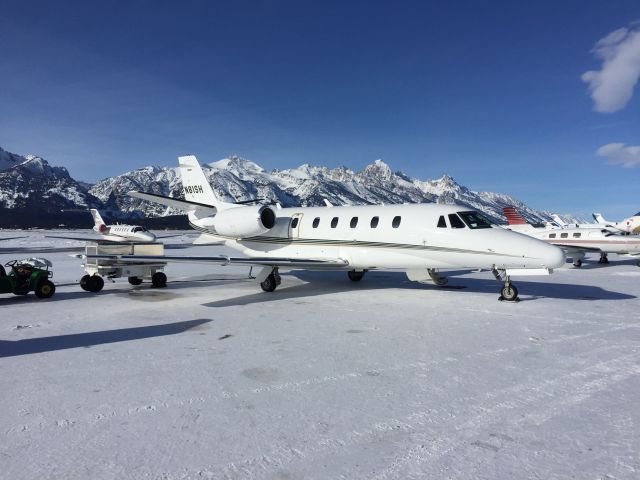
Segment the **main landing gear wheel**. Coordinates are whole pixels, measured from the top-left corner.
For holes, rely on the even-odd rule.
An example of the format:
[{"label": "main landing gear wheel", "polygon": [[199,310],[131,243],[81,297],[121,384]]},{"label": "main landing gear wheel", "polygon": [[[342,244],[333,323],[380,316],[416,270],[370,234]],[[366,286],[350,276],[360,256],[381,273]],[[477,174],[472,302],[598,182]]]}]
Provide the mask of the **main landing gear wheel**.
[{"label": "main landing gear wheel", "polygon": [[99,292],[104,286],[104,280],[98,275],[86,275],[81,278],[80,283],[81,288],[86,291],[93,292]]},{"label": "main landing gear wheel", "polygon": [[361,281],[364,276],[365,272],[364,270],[362,271],[350,270],[352,271],[348,271],[348,278],[353,282],[357,282]]},{"label": "main landing gear wheel", "polygon": [[603,252],[600,254],[600,258],[598,262],[598,263],[603,264],[609,264],[608,256],[607,253]]},{"label": "main landing gear wheel", "polygon": [[55,285],[50,281],[45,279],[40,281],[36,287],[35,291],[35,295],[39,298],[44,299],[49,298],[54,295],[55,291]]},{"label": "main landing gear wheel", "polygon": [[510,282],[503,286],[501,291],[501,295],[499,298],[500,300],[509,301],[519,301],[517,288]]},{"label": "main landing gear wheel", "polygon": [[573,265],[574,267],[579,268],[582,266],[582,261],[583,260],[579,259],[575,261],[574,260]]},{"label": "main landing gear wheel", "polygon": [[139,285],[143,282],[142,278],[138,277],[128,277],[128,281],[130,284],[135,286]]},{"label": "main landing gear wheel", "polygon": [[272,272],[267,276],[265,280],[260,283],[262,290],[266,292],[273,292],[281,283],[281,278],[277,268],[274,268]]},{"label": "main landing gear wheel", "polygon": [[152,276],[151,280],[152,282],[152,287],[155,288],[162,288],[166,287],[167,282],[167,278],[165,274],[162,272],[155,272]]}]

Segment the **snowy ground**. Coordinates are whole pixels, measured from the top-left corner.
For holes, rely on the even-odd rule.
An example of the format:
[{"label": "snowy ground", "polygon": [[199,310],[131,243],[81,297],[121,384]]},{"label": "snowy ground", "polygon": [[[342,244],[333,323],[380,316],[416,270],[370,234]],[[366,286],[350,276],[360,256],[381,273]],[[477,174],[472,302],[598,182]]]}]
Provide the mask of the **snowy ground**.
[{"label": "snowy ground", "polygon": [[[97,295],[82,291],[76,283],[83,272],[67,250],[39,255],[52,259],[58,290],[50,300],[0,294],[0,479],[91,479],[324,478],[371,479],[444,478],[467,479],[639,479],[640,473],[640,321],[638,317],[640,269],[633,262],[612,258],[612,265],[601,267],[593,259],[581,269],[562,268],[552,276],[517,282],[522,299],[518,304],[497,301],[499,286],[487,272],[459,274],[448,289],[408,282],[402,273],[370,272],[361,283],[348,282],[344,273],[289,272],[277,292],[266,294],[247,275],[247,269],[180,264],[167,267],[170,285],[161,291],[116,280]],[[48,244],[39,232],[26,239],[0,242],[0,262],[16,258],[7,249]],[[223,247],[199,247],[176,252],[207,255],[227,252]],[[77,243],[55,240],[55,245],[63,250]],[[0,239],[16,232],[1,231]]]}]

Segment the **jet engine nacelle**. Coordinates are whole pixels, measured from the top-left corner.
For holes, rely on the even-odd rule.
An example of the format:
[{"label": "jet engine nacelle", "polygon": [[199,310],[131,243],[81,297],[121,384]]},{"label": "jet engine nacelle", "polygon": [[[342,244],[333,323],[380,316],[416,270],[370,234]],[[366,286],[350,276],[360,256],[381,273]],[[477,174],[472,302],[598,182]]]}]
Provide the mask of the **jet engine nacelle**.
[{"label": "jet engine nacelle", "polygon": [[272,208],[265,206],[243,206],[220,211],[213,217],[212,226],[218,235],[235,238],[246,238],[263,234],[272,228],[276,222],[276,214]]}]

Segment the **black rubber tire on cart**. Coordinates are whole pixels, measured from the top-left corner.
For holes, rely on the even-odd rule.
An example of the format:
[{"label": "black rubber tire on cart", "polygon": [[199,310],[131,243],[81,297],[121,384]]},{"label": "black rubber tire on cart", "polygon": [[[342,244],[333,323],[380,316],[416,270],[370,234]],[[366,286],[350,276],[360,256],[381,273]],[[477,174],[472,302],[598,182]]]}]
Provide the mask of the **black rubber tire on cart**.
[{"label": "black rubber tire on cart", "polygon": [[95,275],[86,275],[81,278],[80,285],[83,290],[90,292],[99,292],[104,286],[104,281],[101,276]]},{"label": "black rubber tire on cart", "polygon": [[128,277],[128,282],[132,285],[136,286],[141,284],[143,281],[143,279],[142,278],[133,276],[134,277]]},{"label": "black rubber tire on cart", "polygon": [[508,301],[515,301],[518,297],[518,290],[513,284],[509,283],[503,287],[501,291],[501,299]]},{"label": "black rubber tire on cart", "polygon": [[35,294],[38,298],[43,299],[49,298],[54,295],[55,291],[55,285],[50,280],[44,279],[39,282],[35,289]]},{"label": "black rubber tire on cart", "polygon": [[162,272],[155,272],[152,276],[151,280],[152,282],[152,287],[155,288],[165,288],[167,283],[167,279],[166,275]]},{"label": "black rubber tire on cart", "polygon": [[90,291],[89,286],[89,282],[91,278],[91,276],[87,274],[83,276],[80,281],[79,284],[82,289],[86,291]]}]

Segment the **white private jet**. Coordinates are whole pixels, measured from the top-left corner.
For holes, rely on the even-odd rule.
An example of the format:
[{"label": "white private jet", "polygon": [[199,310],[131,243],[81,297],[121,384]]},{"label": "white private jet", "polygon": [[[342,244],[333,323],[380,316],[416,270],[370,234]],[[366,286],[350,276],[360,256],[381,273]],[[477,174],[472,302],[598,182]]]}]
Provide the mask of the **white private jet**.
[{"label": "white private jet", "polygon": [[631,235],[621,235],[614,231],[595,224],[586,224],[582,226],[574,226],[548,227],[530,224],[514,207],[505,207],[503,211],[508,222],[507,229],[528,235],[561,247],[572,260],[575,267],[581,267],[585,254],[591,252],[600,253],[599,263],[609,263],[607,253],[613,253],[635,257],[640,255],[640,237]]},{"label": "white private jet", "polygon": [[185,200],[136,191],[128,192],[131,196],[187,211],[190,224],[201,233],[242,252],[247,257],[227,257],[96,255],[95,258],[107,258],[125,261],[159,261],[210,262],[224,265],[240,264],[264,267],[256,277],[264,291],[272,292],[280,283],[279,267],[346,270],[351,281],[360,281],[368,269],[404,270],[410,280],[421,281],[431,279],[438,285],[444,285],[447,280],[439,275],[439,269],[490,269],[503,285],[501,299],[512,301],[518,299],[517,289],[510,281],[511,276],[548,274],[564,264],[564,255],[561,249],[524,235],[494,227],[478,213],[460,206],[433,204],[274,208],[264,205],[241,205],[224,202],[216,197],[195,156],[179,157]]},{"label": "white private jet", "polygon": [[631,217],[625,219],[619,222],[610,222],[604,219],[601,213],[592,213],[593,217],[598,224],[603,225],[608,228],[612,228],[617,229],[623,232],[639,234],[640,232],[640,212]]},{"label": "white private jet", "polygon": [[86,241],[96,241],[122,243],[150,243],[156,241],[156,235],[142,226],[122,224],[106,225],[99,212],[95,209],[90,209],[94,222],[93,230],[101,236],[99,238],[83,237],[56,236],[48,235],[51,238],[57,238]]}]

